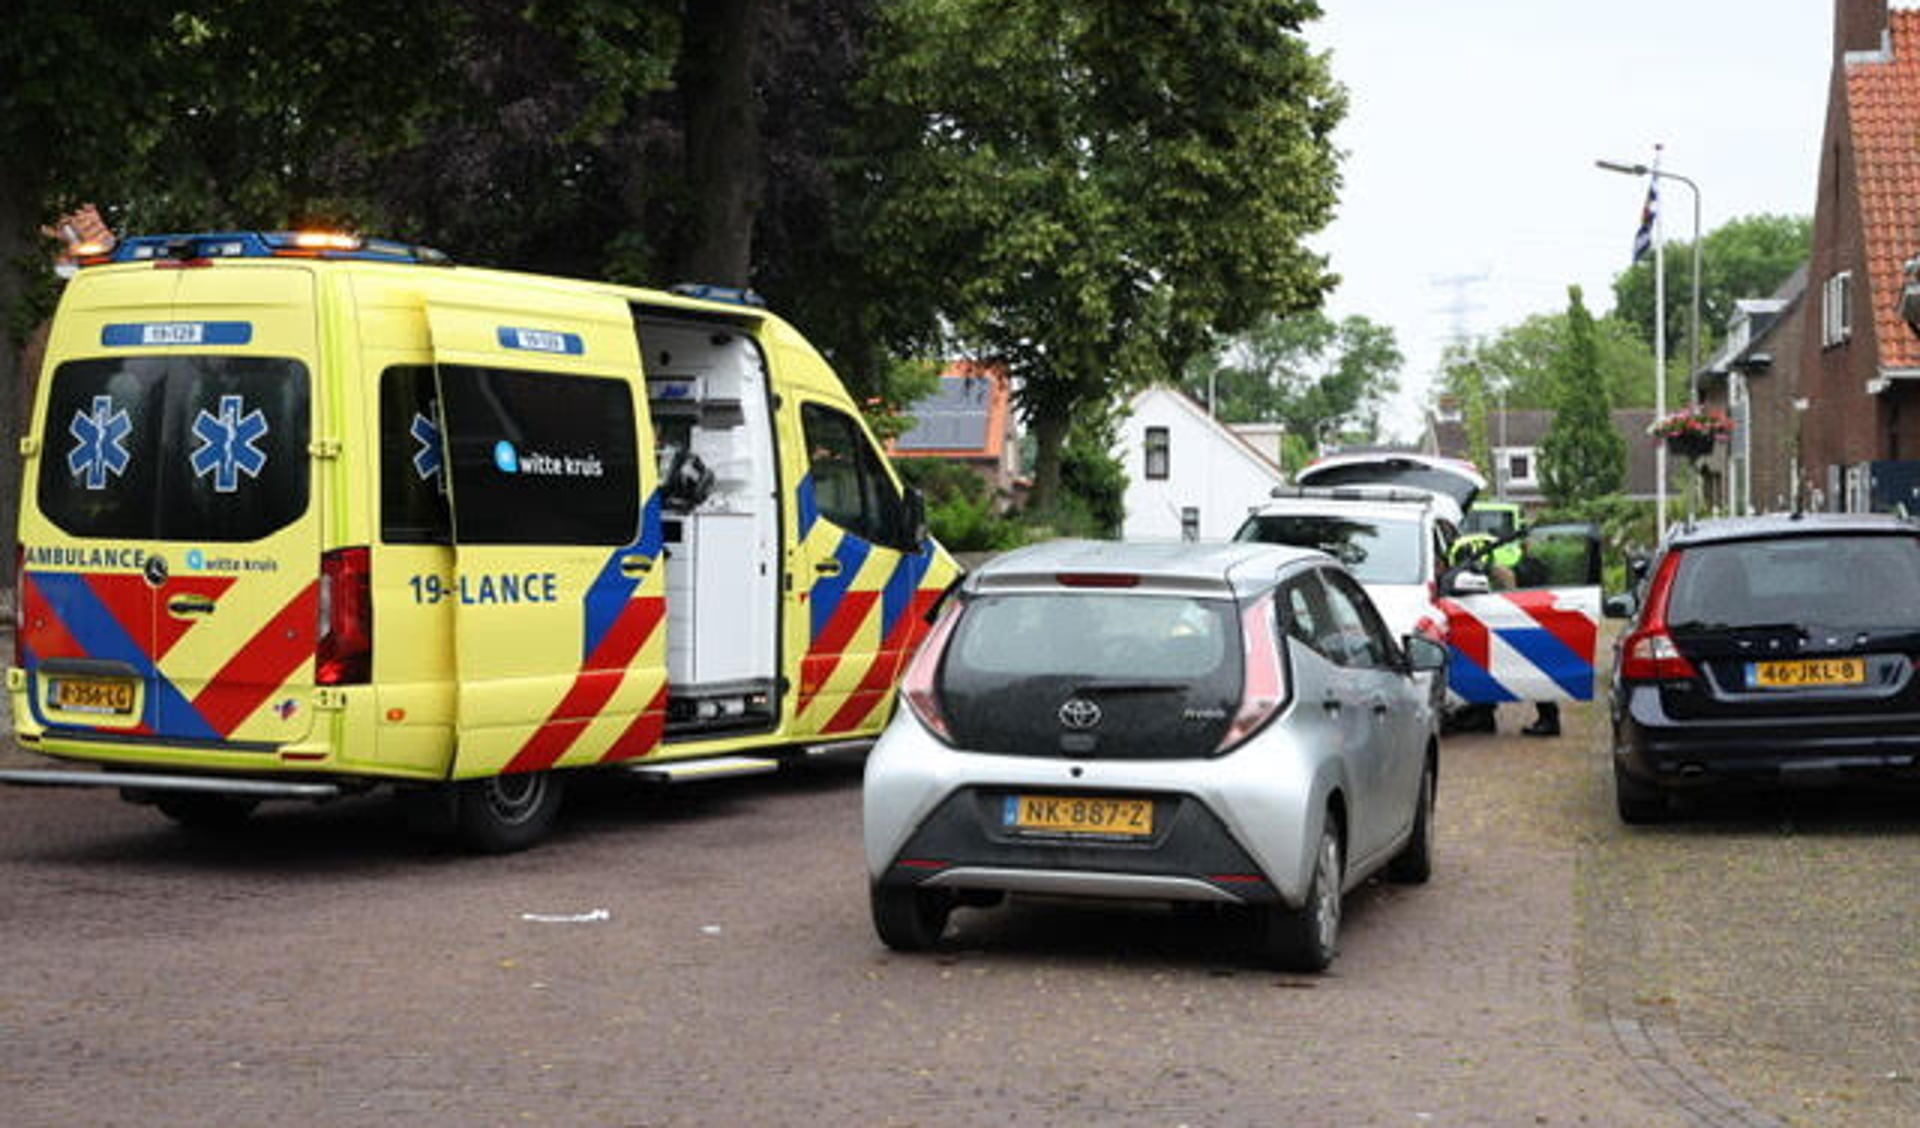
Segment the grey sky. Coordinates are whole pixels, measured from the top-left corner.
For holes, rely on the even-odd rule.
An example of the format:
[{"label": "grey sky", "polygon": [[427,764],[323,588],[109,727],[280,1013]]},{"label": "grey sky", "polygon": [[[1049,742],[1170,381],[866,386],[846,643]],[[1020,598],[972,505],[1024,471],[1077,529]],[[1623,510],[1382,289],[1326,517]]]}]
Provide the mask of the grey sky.
[{"label": "grey sky", "polygon": [[[1455,325],[1457,300],[1471,307],[1458,316],[1468,334],[1484,337],[1531,314],[1565,308],[1567,285],[1579,284],[1596,315],[1612,307],[1611,279],[1628,264],[1646,181],[1594,168],[1595,157],[1647,163],[1656,142],[1665,144],[1664,167],[1700,185],[1702,230],[1757,213],[1812,214],[1831,56],[1832,5],[1819,0],[1617,0],[1324,0],[1326,16],[1307,31],[1311,42],[1333,51],[1334,74],[1349,90],[1352,106],[1335,142],[1347,153],[1339,217],[1316,242],[1344,279],[1328,306],[1334,316],[1360,314],[1393,327],[1406,358],[1402,396],[1386,423],[1406,439],[1418,428],[1418,405]],[[1666,181],[1662,190],[1666,236],[1691,238],[1693,200],[1683,184]],[[1457,289],[1442,280],[1485,275]]]}]

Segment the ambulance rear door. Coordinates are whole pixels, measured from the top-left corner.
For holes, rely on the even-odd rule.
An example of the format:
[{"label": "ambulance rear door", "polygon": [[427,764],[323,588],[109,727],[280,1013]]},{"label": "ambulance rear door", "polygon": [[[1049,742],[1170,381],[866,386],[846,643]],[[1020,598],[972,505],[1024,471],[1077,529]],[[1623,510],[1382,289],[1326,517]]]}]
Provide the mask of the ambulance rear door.
[{"label": "ambulance rear door", "polygon": [[442,287],[427,301],[455,549],[452,575],[421,577],[418,598],[450,607],[454,618],[457,745],[451,776],[458,779],[605,763],[645,756],[660,743],[666,708],[664,577],[652,437],[635,337],[626,303],[588,292]]},{"label": "ambulance rear door", "polygon": [[21,642],[32,677],[28,707],[51,735],[146,738],[177,745],[270,748],[304,739],[311,729],[321,504],[310,446],[325,424],[315,416],[318,369],[315,282],[305,266],[221,263],[188,269],[164,266],[82,275],[64,303],[49,352],[53,359],[32,449],[28,503],[22,516]]}]

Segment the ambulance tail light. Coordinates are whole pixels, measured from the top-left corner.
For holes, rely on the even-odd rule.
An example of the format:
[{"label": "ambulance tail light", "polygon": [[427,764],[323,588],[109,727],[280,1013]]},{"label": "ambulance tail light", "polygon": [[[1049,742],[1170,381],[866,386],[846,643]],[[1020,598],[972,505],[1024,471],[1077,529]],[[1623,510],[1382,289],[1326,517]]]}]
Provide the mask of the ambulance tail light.
[{"label": "ambulance tail light", "polygon": [[963,612],[956,606],[942,616],[924,640],[909,664],[902,679],[900,693],[914,714],[928,731],[944,742],[951,742],[951,730],[941,705],[937,684],[941,658],[956,623]]},{"label": "ambulance tail light", "polygon": [[372,617],[370,550],[365,547],[351,547],[324,552],[321,562],[315,680],[318,685],[332,686],[365,684],[370,682],[373,626]]},{"label": "ambulance tail light", "polygon": [[[14,613],[12,657],[12,665],[17,668],[25,668],[26,660],[24,639],[26,619],[23,607],[24,601],[16,595]],[[16,585],[23,584],[25,579],[24,546],[15,544],[15,569]]]}]

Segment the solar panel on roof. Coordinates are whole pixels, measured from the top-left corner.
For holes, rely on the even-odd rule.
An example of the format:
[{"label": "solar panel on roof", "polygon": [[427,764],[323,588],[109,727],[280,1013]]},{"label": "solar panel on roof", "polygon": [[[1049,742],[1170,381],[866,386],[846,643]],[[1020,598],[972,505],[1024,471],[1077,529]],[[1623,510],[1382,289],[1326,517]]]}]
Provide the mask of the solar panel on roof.
[{"label": "solar panel on roof", "polygon": [[991,399],[991,383],[981,378],[944,378],[935,392],[912,405],[908,412],[915,417],[915,425],[895,441],[895,449],[900,451],[965,449],[984,450],[987,444]]}]

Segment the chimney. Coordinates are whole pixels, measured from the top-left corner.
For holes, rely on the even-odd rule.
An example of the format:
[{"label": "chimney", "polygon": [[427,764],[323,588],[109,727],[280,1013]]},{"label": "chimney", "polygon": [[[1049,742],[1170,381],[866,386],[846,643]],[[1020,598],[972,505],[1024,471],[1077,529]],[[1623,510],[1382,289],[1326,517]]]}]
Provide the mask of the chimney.
[{"label": "chimney", "polygon": [[1834,47],[1836,64],[1849,52],[1880,52],[1884,46],[1889,22],[1888,0],[1836,0]]}]

